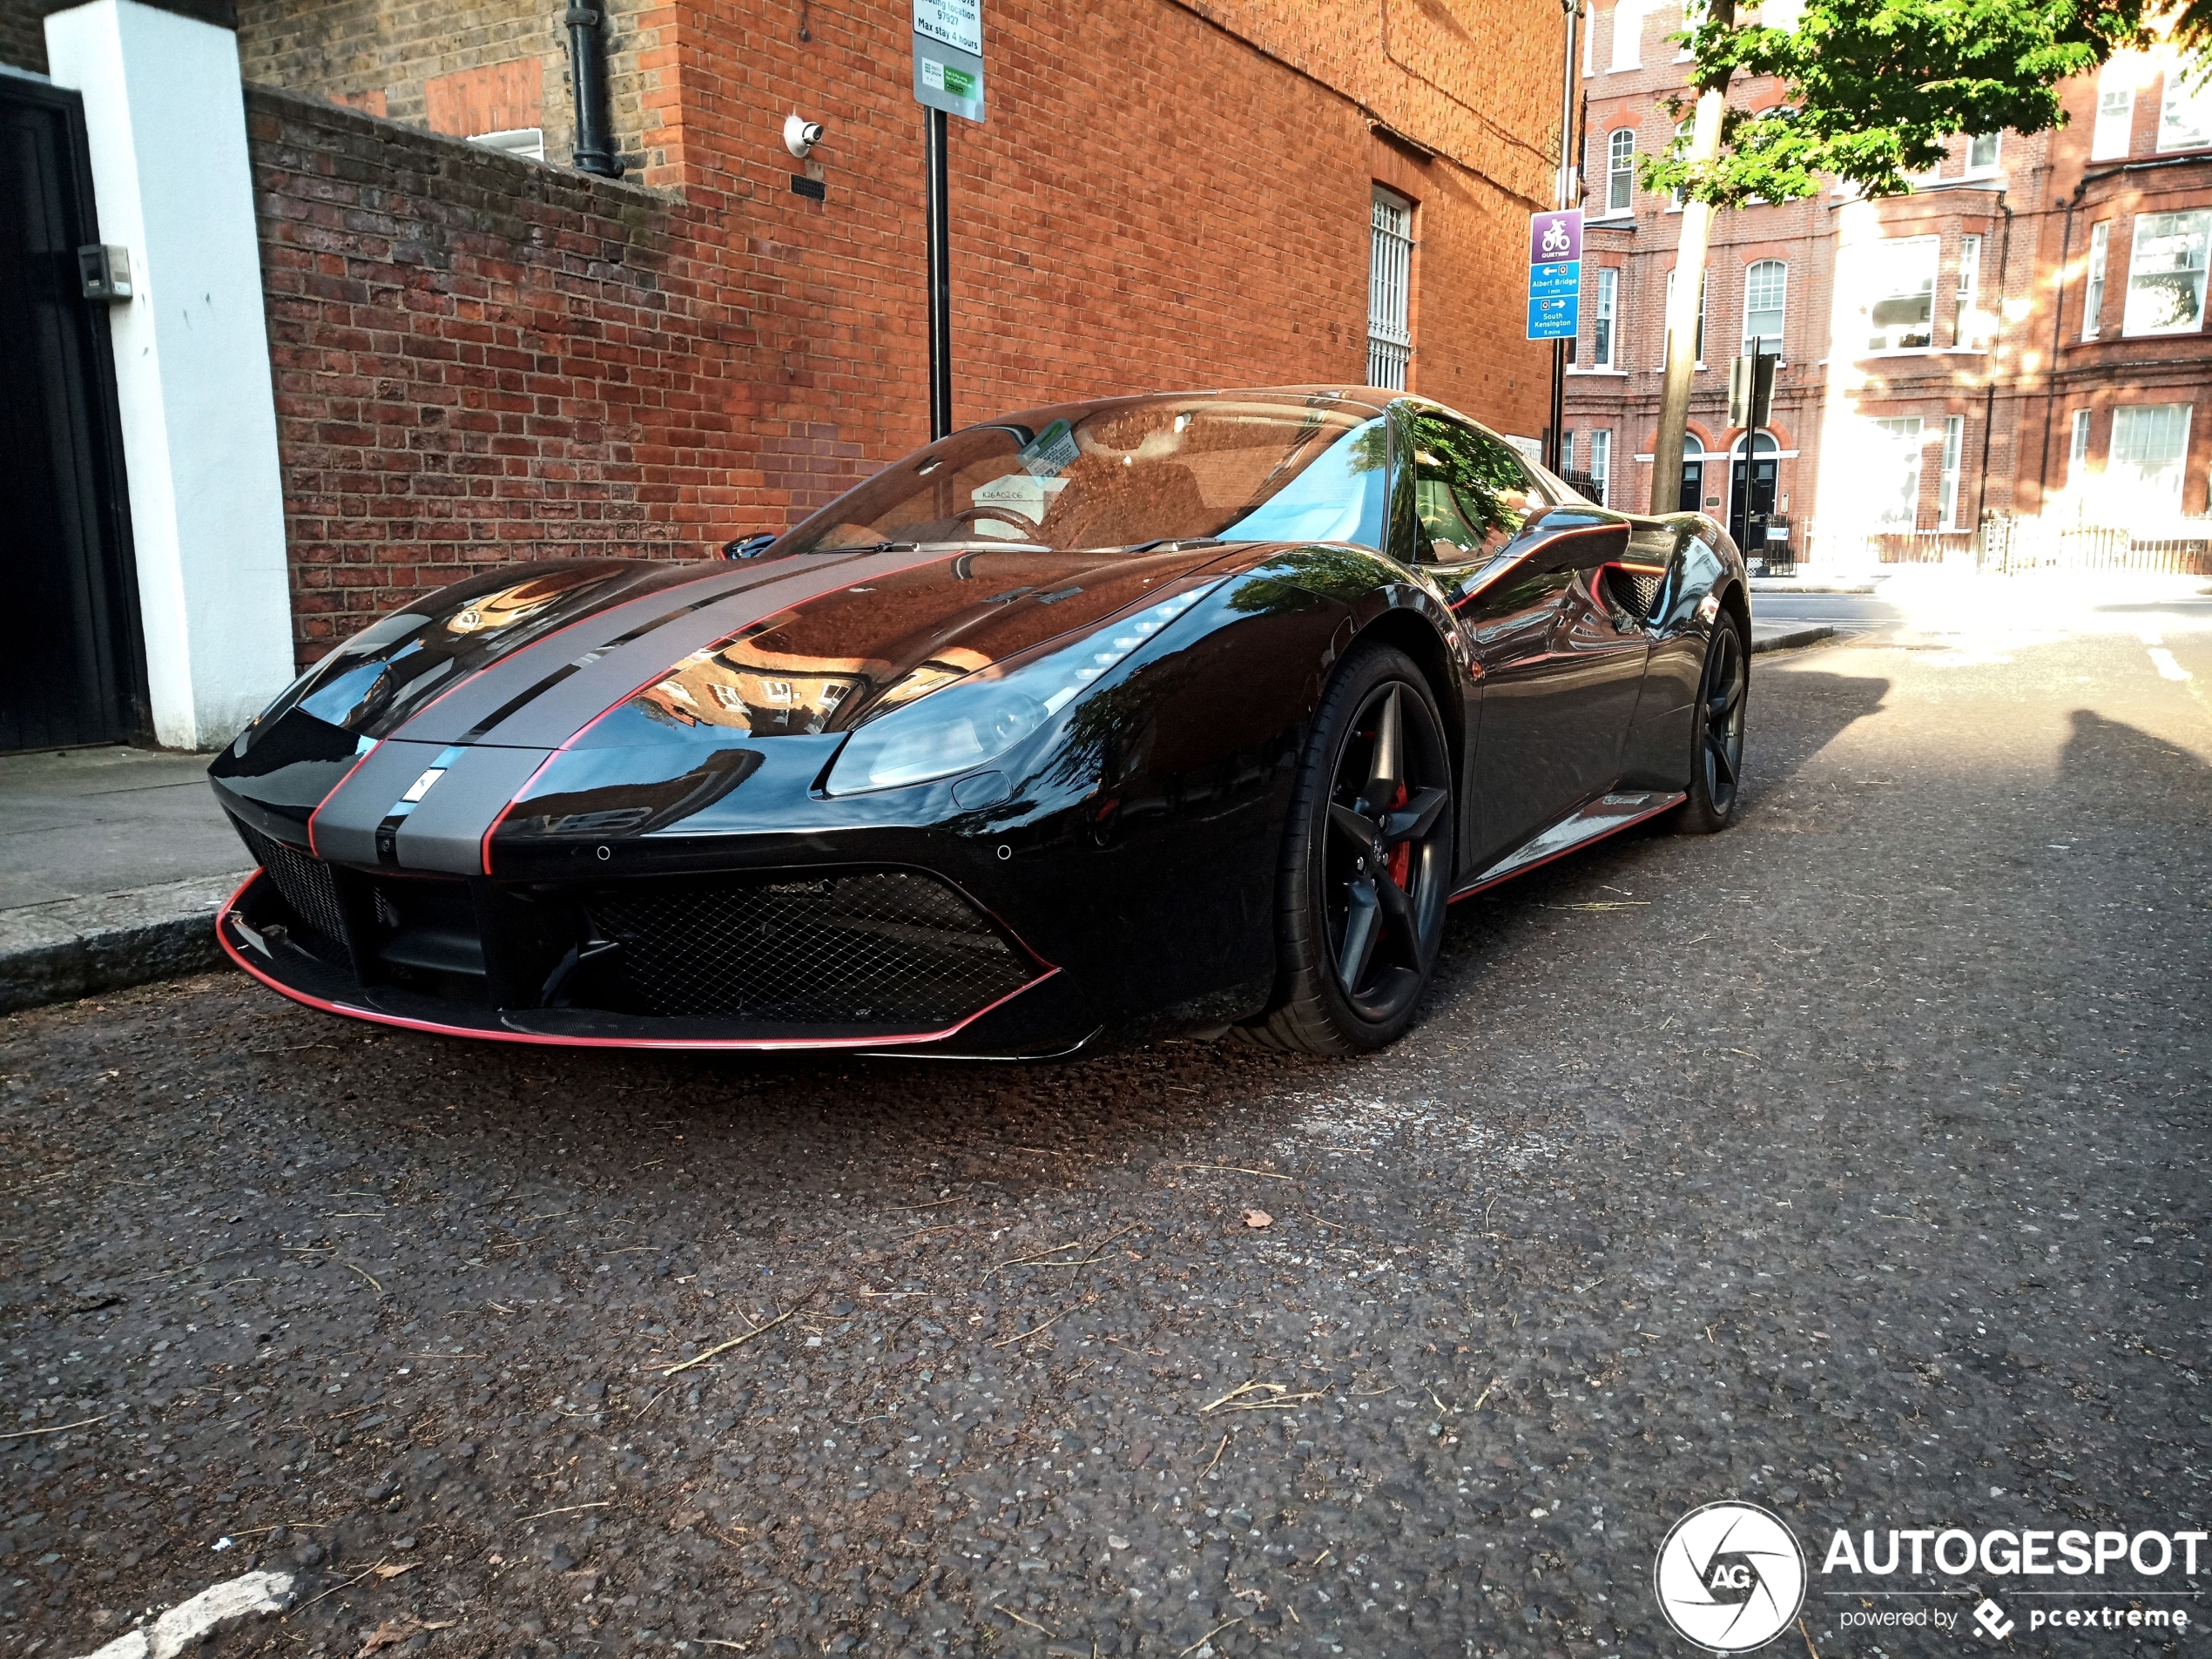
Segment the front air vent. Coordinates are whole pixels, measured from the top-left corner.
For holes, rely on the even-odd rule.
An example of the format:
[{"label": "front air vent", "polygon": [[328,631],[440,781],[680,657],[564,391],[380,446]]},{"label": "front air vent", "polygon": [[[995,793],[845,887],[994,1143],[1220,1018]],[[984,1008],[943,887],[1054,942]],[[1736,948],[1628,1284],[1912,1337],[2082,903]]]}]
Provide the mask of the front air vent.
[{"label": "front air vent", "polygon": [[954,1023],[1022,988],[1037,971],[977,909],[948,885],[927,874],[901,871],[856,871],[801,880],[760,880],[718,878],[649,883],[600,893],[587,903],[604,936],[620,945],[622,966],[631,986],[653,1013],[670,1016],[722,1016],[775,1024],[933,1030]]},{"label": "front air vent", "polygon": [[235,819],[234,823],[255,861],[266,872],[295,921],[313,938],[300,941],[318,953],[346,961],[348,938],[344,908],[333,873],[326,862],[285,845]]}]

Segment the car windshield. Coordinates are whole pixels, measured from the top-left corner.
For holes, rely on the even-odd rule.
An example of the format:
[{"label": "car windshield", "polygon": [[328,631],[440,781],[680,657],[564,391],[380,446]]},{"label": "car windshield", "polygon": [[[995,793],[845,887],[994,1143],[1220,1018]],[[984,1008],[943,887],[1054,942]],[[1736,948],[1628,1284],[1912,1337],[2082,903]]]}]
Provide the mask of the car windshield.
[{"label": "car windshield", "polygon": [[958,432],[874,476],[790,531],[769,552],[826,552],[888,543],[1021,543],[1059,550],[1134,548],[1189,541],[1339,541],[1381,549],[1385,525],[1386,425],[1372,408],[1333,397],[1197,396],[1121,400],[1052,410]]}]

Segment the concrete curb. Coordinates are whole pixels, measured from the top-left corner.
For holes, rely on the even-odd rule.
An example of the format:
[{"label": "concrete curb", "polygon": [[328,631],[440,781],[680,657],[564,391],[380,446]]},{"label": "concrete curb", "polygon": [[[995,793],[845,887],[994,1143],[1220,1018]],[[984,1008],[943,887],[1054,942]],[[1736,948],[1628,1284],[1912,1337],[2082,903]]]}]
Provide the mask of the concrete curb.
[{"label": "concrete curb", "polygon": [[1755,623],[1750,650],[1753,655],[1795,648],[1832,637],[1838,632],[1834,625],[1812,624],[1796,625],[1782,624],[1762,624]]},{"label": "concrete curb", "polygon": [[1807,579],[1754,577],[1749,580],[1752,593],[1793,594],[1844,594],[1869,595],[1878,590],[1875,580]]},{"label": "concrete curb", "polygon": [[239,873],[193,878],[118,893],[60,900],[0,911],[0,1014],[62,1001],[212,968],[222,961],[212,923],[217,909],[246,877]]}]

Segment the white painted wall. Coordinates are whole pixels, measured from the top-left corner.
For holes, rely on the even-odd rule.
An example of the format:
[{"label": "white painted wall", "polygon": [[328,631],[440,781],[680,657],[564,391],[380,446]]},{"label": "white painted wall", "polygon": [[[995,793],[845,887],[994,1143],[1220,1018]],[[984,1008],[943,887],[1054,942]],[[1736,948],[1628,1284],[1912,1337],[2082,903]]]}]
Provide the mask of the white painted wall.
[{"label": "white painted wall", "polygon": [[94,0],[44,19],[51,79],[83,95],[102,240],[129,247],[136,297],[110,309],[152,712],[159,742],[192,750],[222,745],[292,678],[291,627],[279,451],[238,54],[232,31],[126,0]]}]

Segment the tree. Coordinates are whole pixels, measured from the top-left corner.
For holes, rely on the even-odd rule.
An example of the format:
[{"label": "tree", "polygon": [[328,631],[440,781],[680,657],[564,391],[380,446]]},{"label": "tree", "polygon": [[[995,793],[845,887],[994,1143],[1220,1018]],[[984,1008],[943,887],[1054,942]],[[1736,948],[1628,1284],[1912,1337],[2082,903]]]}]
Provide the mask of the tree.
[{"label": "tree", "polygon": [[[1678,192],[1683,202],[1676,280],[1667,316],[1666,375],[1653,461],[1651,511],[1672,510],[1678,479],[1713,214],[1757,196],[1772,203],[1814,194],[1833,176],[1874,197],[1905,193],[1912,177],[1937,165],[1952,135],[2002,131],[2041,132],[2063,121],[2059,85],[2146,38],[2146,0],[1807,0],[1791,28],[1737,23],[1734,0],[1714,0],[1679,37],[1694,55],[1695,115],[1689,135],[1642,165],[1644,187]],[[2192,0],[2172,21],[2173,38],[2197,53],[2200,73],[2212,48],[2212,0]],[[1785,91],[1782,105],[1757,113],[1728,106],[1727,92],[1737,75],[1778,78]],[[1680,119],[1684,100],[1669,105]]]}]

